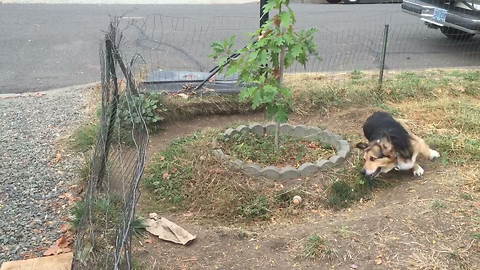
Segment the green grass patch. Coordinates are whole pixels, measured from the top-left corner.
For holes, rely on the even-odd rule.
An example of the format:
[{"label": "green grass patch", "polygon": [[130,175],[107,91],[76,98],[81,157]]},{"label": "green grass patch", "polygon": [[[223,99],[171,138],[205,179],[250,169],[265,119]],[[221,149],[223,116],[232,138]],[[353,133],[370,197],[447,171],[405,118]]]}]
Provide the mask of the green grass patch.
[{"label": "green grass patch", "polygon": [[194,134],[194,135],[180,138],[172,142],[167,148],[167,149],[157,154],[152,163],[148,168],[147,175],[145,179],[145,185],[149,188],[158,196],[160,200],[167,202],[173,206],[181,204],[186,196],[183,191],[184,183],[193,177],[192,173],[193,167],[192,162],[187,160],[188,146],[198,138],[199,134]]},{"label": "green grass patch", "polygon": [[363,165],[363,161],[361,157],[361,153],[354,152],[352,158],[353,166],[349,166],[344,168],[338,169],[334,172],[329,174],[329,176],[331,183],[328,187],[327,191],[326,204],[329,207],[335,210],[339,210],[350,206],[357,201],[361,199],[369,199],[373,191],[377,188],[384,188],[390,186],[389,182],[376,178],[367,178],[363,175],[360,172]]},{"label": "green grass patch", "polygon": [[90,123],[81,126],[76,129],[71,136],[70,145],[73,150],[79,152],[86,152],[93,149],[96,143],[98,133],[100,129],[98,124],[94,123]]},{"label": "green grass patch", "polygon": [[330,190],[328,200],[328,205],[333,208],[338,209],[348,207],[351,203],[357,199],[357,195],[353,186],[345,181],[341,180],[335,182],[330,186]]},{"label": "green grass patch", "polygon": [[442,156],[440,158],[441,161],[447,164],[462,165],[480,160],[480,140],[467,138],[465,136],[457,135],[450,135],[430,134],[425,137],[427,143],[433,148],[440,152]]},{"label": "green grass patch", "polygon": [[230,137],[220,137],[219,140],[225,153],[244,161],[254,162],[266,166],[284,166],[288,165],[297,167],[306,162],[314,162],[320,159],[327,159],[335,153],[332,147],[317,140],[307,140],[296,138],[289,136],[281,136],[279,149],[275,151],[274,139],[274,135],[260,136],[253,133],[245,132],[246,133],[235,134]]}]

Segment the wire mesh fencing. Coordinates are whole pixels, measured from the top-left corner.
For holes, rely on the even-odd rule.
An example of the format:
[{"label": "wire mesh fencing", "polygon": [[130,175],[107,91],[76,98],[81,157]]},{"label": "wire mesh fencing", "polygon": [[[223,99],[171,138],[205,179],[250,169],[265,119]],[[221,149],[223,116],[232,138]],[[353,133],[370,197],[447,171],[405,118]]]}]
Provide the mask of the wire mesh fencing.
[{"label": "wire mesh fencing", "polygon": [[[480,59],[480,38],[475,37],[468,40],[446,38],[439,30],[429,28],[418,18],[402,12],[400,4],[392,4],[374,5],[375,9],[370,5],[316,5],[298,4],[292,6],[297,15],[296,29],[317,28],[316,39],[319,52],[319,59],[312,58],[306,66],[295,65],[287,71],[292,73],[309,72],[348,72],[356,70],[379,70],[382,63],[385,25],[389,25],[388,45],[385,52],[385,70],[406,70],[432,68],[472,67],[477,66]],[[251,16],[174,17],[158,13],[140,17],[125,17],[124,21],[128,21],[126,31],[131,39],[125,44],[129,51],[141,53],[148,63],[146,69],[150,71],[161,70],[208,72],[217,64],[208,56],[212,53],[211,42],[225,39],[233,35],[237,36],[237,47],[241,48],[252,37],[248,35],[258,29],[259,19],[256,13]]]},{"label": "wire mesh fencing", "polygon": [[131,242],[135,229],[141,222],[136,218],[135,207],[139,197],[139,185],[144,169],[147,145],[149,137],[147,123],[142,112],[145,108],[145,103],[142,99],[142,92],[137,86],[134,73],[137,57],[126,63],[123,59],[119,50],[123,34],[118,29],[119,21],[115,18],[111,23],[100,52],[101,72],[101,98],[100,129],[98,133],[97,143],[93,151],[90,175],[86,184],[84,200],[74,208],[76,230],[76,238],[74,246],[75,253],[72,269],[132,269]]}]

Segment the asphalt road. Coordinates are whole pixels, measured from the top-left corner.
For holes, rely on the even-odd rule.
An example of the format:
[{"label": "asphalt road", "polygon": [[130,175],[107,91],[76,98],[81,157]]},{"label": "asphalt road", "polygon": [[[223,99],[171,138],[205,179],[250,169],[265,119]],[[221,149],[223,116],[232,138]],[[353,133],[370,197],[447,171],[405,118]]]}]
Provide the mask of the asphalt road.
[{"label": "asphalt road", "polygon": [[[178,69],[200,71],[207,71],[214,65],[208,57],[211,42],[236,34],[240,36],[239,40],[245,40],[244,33],[253,31],[257,25],[258,4],[226,5],[30,5],[0,4],[0,93],[17,93],[29,91],[37,91],[90,82],[99,80],[98,49],[110,15],[124,15],[125,36],[124,49],[126,57],[139,53],[144,57],[147,69],[161,68],[167,70]],[[428,29],[415,17],[402,13],[399,4],[355,5],[328,5],[292,4],[293,9],[297,12],[298,28],[315,27],[319,29],[317,36],[322,61],[311,61],[306,71],[340,71],[358,69],[378,69],[382,45],[382,37],[385,23],[390,25],[390,31],[386,64],[388,69],[414,69],[432,67],[454,67],[477,66],[480,60],[480,38],[462,42],[449,41],[437,30]],[[304,71],[303,67],[297,66],[290,70],[296,72]]]}]

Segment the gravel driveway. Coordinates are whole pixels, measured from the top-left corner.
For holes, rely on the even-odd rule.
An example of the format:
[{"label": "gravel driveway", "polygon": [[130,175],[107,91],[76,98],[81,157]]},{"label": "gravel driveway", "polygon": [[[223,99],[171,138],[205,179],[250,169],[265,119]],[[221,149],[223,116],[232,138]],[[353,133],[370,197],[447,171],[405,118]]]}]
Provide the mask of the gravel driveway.
[{"label": "gravel driveway", "polygon": [[0,97],[0,253],[0,264],[5,261],[19,259],[28,254],[35,255],[41,255],[44,247],[48,247],[60,237],[59,226],[64,223],[68,214],[68,199],[63,196],[74,182],[78,166],[78,158],[70,157],[64,153],[58,156],[59,148],[56,142],[71,131],[73,127],[81,123],[85,105],[85,86],[58,90],[48,91],[42,96],[34,94],[11,98]]}]

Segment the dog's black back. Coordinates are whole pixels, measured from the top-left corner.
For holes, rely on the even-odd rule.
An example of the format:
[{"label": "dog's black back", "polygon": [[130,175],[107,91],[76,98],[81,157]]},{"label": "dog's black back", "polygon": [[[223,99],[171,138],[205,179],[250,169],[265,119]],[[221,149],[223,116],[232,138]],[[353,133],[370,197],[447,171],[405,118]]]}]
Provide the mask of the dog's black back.
[{"label": "dog's black back", "polygon": [[384,138],[388,138],[391,142],[395,149],[400,155],[403,158],[407,159],[411,158],[412,154],[412,148],[409,134],[407,130],[388,113],[384,112],[375,112],[367,119],[363,126],[364,135],[368,140],[369,142],[380,139]]}]

